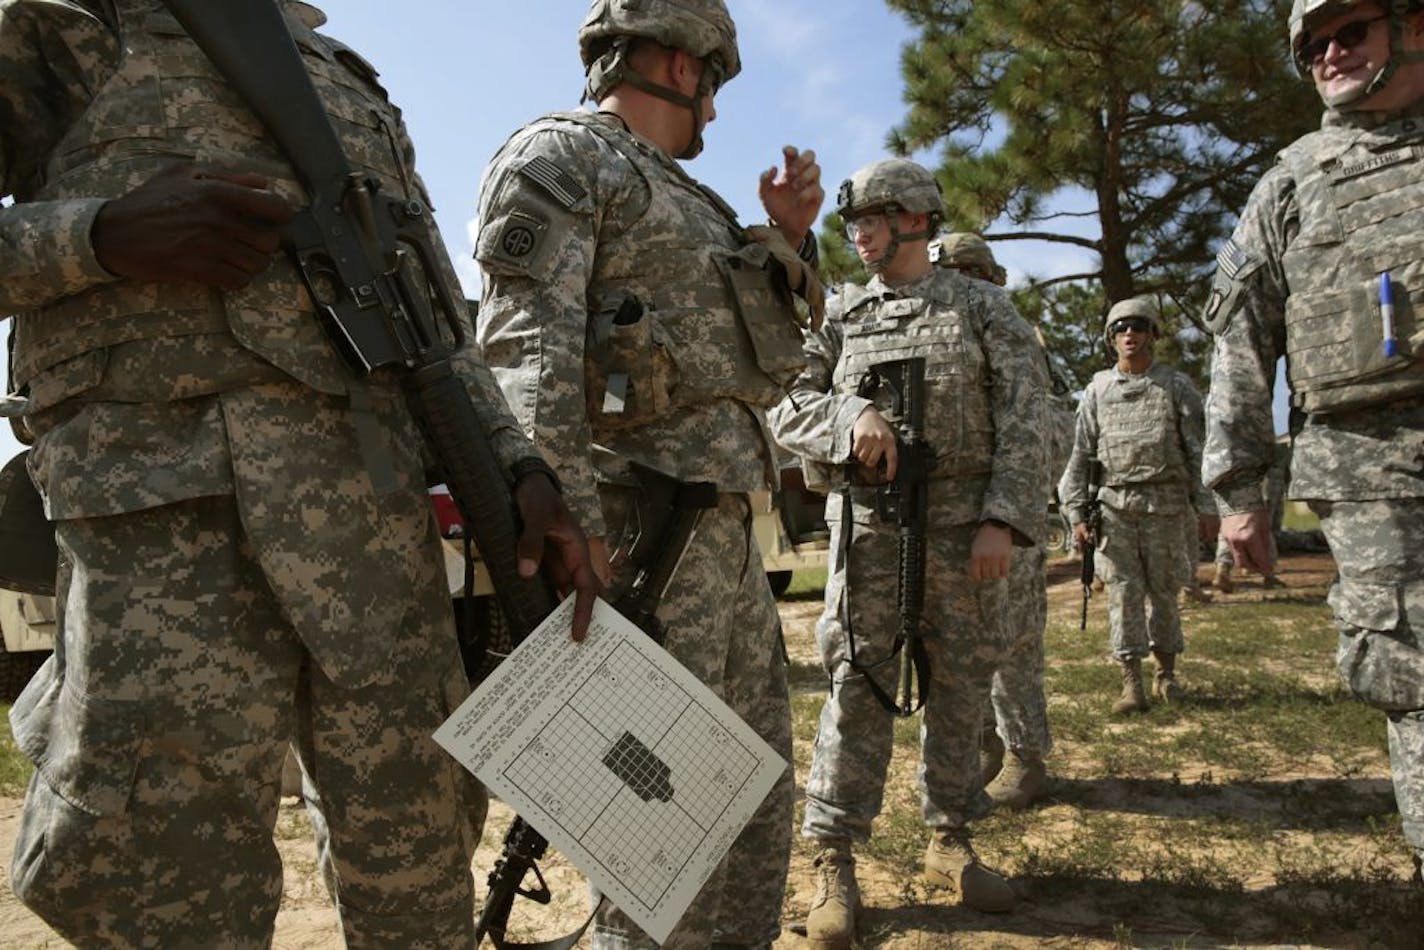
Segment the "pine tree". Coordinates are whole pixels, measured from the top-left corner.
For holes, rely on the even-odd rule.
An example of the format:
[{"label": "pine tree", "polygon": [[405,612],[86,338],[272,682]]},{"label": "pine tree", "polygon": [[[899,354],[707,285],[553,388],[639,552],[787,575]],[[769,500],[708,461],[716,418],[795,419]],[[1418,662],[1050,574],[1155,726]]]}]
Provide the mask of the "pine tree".
[{"label": "pine tree", "polygon": [[[1289,0],[1058,0],[886,0],[919,31],[901,55],[908,114],[887,143],[898,155],[935,149],[951,229],[980,231],[998,221],[989,241],[1036,240],[1063,243],[1093,252],[1099,265],[1082,273],[1030,275],[1030,298],[1045,307],[1050,343],[1078,342],[1062,354],[1080,382],[1107,361],[1100,344],[1102,315],[1111,303],[1139,293],[1159,293],[1181,327],[1203,302],[1215,251],[1227,236],[1248,195],[1281,147],[1320,123],[1321,106],[1310,84],[1297,76],[1289,62],[1286,37]],[[1189,331],[1161,349],[1163,359],[1181,357],[1200,376],[1204,337]]]}]

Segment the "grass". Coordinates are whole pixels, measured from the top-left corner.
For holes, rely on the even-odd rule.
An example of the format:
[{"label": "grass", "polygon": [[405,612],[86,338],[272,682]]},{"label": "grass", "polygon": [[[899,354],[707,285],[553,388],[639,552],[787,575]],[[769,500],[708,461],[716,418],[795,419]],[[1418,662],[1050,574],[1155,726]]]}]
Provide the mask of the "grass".
[{"label": "grass", "polygon": [[17,796],[22,795],[32,773],[33,769],[29,761],[15,745],[8,723],[10,704],[0,703],[0,714],[5,718],[6,728],[0,736],[0,795],[9,796]]},{"label": "grass", "polygon": [[[1336,635],[1321,585],[1263,602],[1229,601],[1184,612],[1188,650],[1177,666],[1189,697],[1175,707],[1157,704],[1145,715],[1117,719],[1107,712],[1121,679],[1107,656],[1105,609],[1095,594],[1087,632],[1078,631],[1078,604],[1059,591],[1046,635],[1046,689],[1056,747],[1048,762],[1054,781],[1048,802],[1024,813],[995,813],[975,823],[976,845],[989,862],[1010,873],[1029,898],[1008,932],[1034,934],[1062,947],[1086,937],[1096,946],[1191,947],[1270,943],[1389,948],[1418,946],[1424,890],[1407,882],[1410,863],[1389,784],[1384,716],[1349,697],[1332,669]],[[933,895],[913,894],[926,838],[914,779],[919,739],[912,721],[898,724],[884,809],[862,854],[901,885],[902,895],[874,895],[868,901],[925,907],[923,922],[877,929],[861,946],[900,945],[914,931],[925,937],[944,919]],[[804,749],[814,739],[820,695],[800,695],[794,705],[797,743]],[[1073,902],[1074,912],[1058,913],[1063,902]]]}]

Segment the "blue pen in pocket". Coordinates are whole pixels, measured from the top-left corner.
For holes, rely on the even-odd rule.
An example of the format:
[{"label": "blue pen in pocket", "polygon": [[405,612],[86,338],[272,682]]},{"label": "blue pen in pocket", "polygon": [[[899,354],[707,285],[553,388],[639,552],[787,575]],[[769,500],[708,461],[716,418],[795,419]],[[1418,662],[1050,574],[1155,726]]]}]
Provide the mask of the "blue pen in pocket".
[{"label": "blue pen in pocket", "polygon": [[1380,273],[1379,282],[1379,297],[1383,346],[1383,355],[1387,358],[1397,356],[1397,342],[1395,334],[1394,307],[1390,272],[1386,270]]}]

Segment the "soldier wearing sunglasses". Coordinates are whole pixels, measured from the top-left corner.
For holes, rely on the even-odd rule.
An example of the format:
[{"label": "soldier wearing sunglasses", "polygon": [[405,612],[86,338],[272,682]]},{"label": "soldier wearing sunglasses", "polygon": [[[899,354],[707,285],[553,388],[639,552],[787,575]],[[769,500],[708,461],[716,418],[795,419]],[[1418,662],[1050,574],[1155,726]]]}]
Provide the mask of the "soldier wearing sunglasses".
[{"label": "soldier wearing sunglasses", "polygon": [[[1147,711],[1150,705],[1142,680],[1142,661],[1150,651],[1157,665],[1151,692],[1162,701],[1175,701],[1183,695],[1175,677],[1176,658],[1185,648],[1176,597],[1186,580],[1186,560],[1182,555],[1182,521],[1195,513],[1201,537],[1215,537],[1217,527],[1214,502],[1199,482],[1204,423],[1201,398],[1188,376],[1153,359],[1153,347],[1161,332],[1160,307],[1154,298],[1141,296],[1115,303],[1104,322],[1104,338],[1118,359],[1113,367],[1096,373],[1079,404],[1073,451],[1059,486],[1060,497],[1074,527],[1075,541],[1080,549],[1089,543],[1088,512],[1095,484],[1103,518],[1097,547],[1099,570],[1108,591],[1111,653],[1121,667],[1123,692],[1111,709],[1116,714]],[[1101,477],[1092,479],[1092,463],[1101,465]]]},{"label": "soldier wearing sunglasses", "polygon": [[1272,396],[1279,359],[1286,357],[1293,439],[1290,498],[1307,501],[1318,516],[1340,573],[1330,596],[1339,635],[1336,665],[1354,695],[1386,712],[1396,797],[1417,869],[1424,850],[1424,548],[1424,340],[1415,304],[1424,292],[1424,161],[1424,5],[1417,0],[1295,0],[1289,24],[1292,53],[1301,76],[1311,79],[1326,108],[1321,128],[1290,145],[1253,191],[1233,237],[1222,247],[1205,317],[1216,338],[1204,474],[1223,506],[1223,532],[1239,565],[1267,569],[1269,524],[1260,485],[1273,454]]}]

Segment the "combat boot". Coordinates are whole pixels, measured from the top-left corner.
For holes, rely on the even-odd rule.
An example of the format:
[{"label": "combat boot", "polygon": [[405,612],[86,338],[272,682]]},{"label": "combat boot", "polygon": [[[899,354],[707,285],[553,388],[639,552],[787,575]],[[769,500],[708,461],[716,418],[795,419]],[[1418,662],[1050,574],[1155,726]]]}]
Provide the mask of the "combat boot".
[{"label": "combat boot", "polygon": [[1154,676],[1152,692],[1155,697],[1165,702],[1176,702],[1181,700],[1183,696],[1183,689],[1176,683],[1174,670],[1176,654],[1153,650],[1153,656],[1157,663],[1157,669]]},{"label": "combat boot", "polygon": [[929,883],[950,888],[956,891],[962,904],[977,911],[994,913],[1007,912],[1013,908],[1016,898],[1012,887],[1006,878],[983,865],[970,843],[970,835],[967,828],[941,828],[933,833],[925,854],[924,875]]},{"label": "combat boot", "polygon": [[1212,595],[1203,589],[1199,581],[1194,576],[1189,583],[1182,588],[1181,592],[1184,599],[1191,602],[1199,604],[1206,604],[1212,602]]},{"label": "combat boot", "polygon": [[982,735],[979,761],[981,769],[981,780],[984,786],[988,786],[1000,772],[1004,763],[1005,753],[1005,747],[992,722],[984,728]]},{"label": "combat boot", "polygon": [[855,863],[849,838],[822,838],[814,863],[817,876],[817,887],[806,921],[806,933],[810,945],[818,950],[850,950],[856,931],[856,920],[861,908],[859,891],[854,872]]},{"label": "combat boot", "polygon": [[1228,564],[1218,564],[1215,569],[1213,581],[1213,586],[1222,593],[1233,593],[1235,585],[1232,576],[1232,567]]},{"label": "combat boot", "polygon": [[1274,572],[1263,575],[1262,580],[1262,585],[1264,589],[1281,589],[1286,586],[1284,582],[1280,580]]},{"label": "combat boot", "polygon": [[1112,706],[1112,712],[1119,715],[1134,712],[1146,712],[1150,708],[1141,677],[1141,658],[1133,657],[1129,659],[1120,659],[1123,690],[1121,696]]},{"label": "combat boot", "polygon": [[1045,765],[1041,755],[1026,751],[1022,753],[1010,750],[1002,769],[992,783],[986,786],[986,792],[996,805],[1010,810],[1021,810],[1043,797],[1048,787],[1048,778]]}]

